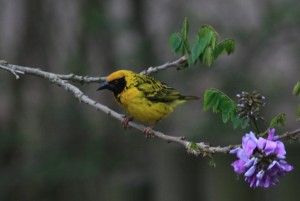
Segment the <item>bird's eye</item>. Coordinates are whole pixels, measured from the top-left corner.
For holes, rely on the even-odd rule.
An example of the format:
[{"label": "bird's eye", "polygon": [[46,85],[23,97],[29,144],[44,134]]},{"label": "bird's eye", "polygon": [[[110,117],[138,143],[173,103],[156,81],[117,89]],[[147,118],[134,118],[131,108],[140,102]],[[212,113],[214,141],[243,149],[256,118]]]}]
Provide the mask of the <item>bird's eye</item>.
[{"label": "bird's eye", "polygon": [[117,80],[113,80],[112,83],[114,85],[116,85],[120,82]]}]

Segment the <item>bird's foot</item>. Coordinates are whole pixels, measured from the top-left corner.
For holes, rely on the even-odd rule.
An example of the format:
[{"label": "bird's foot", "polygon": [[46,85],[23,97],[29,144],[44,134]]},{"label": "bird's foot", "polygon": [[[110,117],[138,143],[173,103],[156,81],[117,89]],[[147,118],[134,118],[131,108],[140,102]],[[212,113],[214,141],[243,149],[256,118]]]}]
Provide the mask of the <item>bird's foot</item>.
[{"label": "bird's foot", "polygon": [[143,131],[145,134],[145,136],[147,139],[152,138],[154,137],[153,132],[153,130],[152,130],[154,126],[148,126],[150,127],[146,127]]},{"label": "bird's foot", "polygon": [[126,128],[128,127],[128,123],[134,119],[132,116],[125,116],[121,123],[122,123],[123,128],[127,129]]}]

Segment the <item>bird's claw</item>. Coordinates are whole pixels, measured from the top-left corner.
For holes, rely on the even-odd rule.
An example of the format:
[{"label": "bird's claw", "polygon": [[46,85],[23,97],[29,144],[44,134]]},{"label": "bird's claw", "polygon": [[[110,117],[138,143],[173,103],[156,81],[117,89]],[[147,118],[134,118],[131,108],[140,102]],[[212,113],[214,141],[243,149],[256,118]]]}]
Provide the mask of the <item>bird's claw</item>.
[{"label": "bird's claw", "polygon": [[153,130],[152,131],[153,126],[148,126],[150,127],[146,127],[143,131],[145,134],[145,136],[147,139],[152,138],[154,137]]},{"label": "bird's claw", "polygon": [[121,123],[122,123],[123,128],[127,129],[126,128],[128,127],[128,123],[133,120],[133,117],[131,116],[125,116]]}]

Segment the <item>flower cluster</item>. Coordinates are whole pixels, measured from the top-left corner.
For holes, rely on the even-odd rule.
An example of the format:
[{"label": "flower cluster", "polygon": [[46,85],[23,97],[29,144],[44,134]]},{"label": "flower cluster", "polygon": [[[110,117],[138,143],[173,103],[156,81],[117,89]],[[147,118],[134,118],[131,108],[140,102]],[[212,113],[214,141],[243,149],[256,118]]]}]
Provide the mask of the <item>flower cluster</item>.
[{"label": "flower cluster", "polygon": [[268,138],[266,139],[261,137],[257,138],[253,132],[245,135],[242,140],[242,147],[237,148],[230,151],[231,154],[236,154],[239,159],[232,163],[234,170],[237,174],[244,174],[246,180],[250,185],[250,187],[261,187],[268,188],[270,184],[275,185],[279,182],[278,176],[283,176],[287,173],[293,170],[293,166],[289,165],[285,160],[286,151],[283,143],[278,140],[278,136],[274,136],[275,129],[268,130]]},{"label": "flower cluster", "polygon": [[263,119],[264,118],[260,116],[259,111],[260,113],[260,108],[264,106],[265,104],[265,97],[256,91],[251,92],[253,93],[244,92],[244,91],[241,93],[236,95],[238,99],[237,110],[240,119],[241,118],[252,118],[256,120],[261,119]]}]

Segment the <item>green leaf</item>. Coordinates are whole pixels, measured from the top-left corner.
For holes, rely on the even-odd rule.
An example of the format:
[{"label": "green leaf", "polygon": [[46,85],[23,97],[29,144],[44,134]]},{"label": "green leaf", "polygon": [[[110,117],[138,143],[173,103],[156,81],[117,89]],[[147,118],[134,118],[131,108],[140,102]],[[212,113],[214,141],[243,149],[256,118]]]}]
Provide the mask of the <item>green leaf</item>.
[{"label": "green leaf", "polygon": [[203,35],[204,35],[209,32],[210,32],[215,36],[213,37],[218,37],[218,34],[212,26],[207,25],[203,25],[200,30],[200,34]]},{"label": "green leaf", "polygon": [[220,93],[218,90],[214,89],[208,89],[205,91],[204,98],[204,111],[206,111],[211,108],[213,109],[213,112],[219,112],[218,110]]},{"label": "green leaf", "polygon": [[211,27],[207,26],[202,26],[199,31],[198,35],[196,37],[192,50],[189,61],[189,65],[195,64],[197,62],[198,58],[200,62],[208,65],[212,64],[213,58],[214,57],[210,56],[213,48],[214,48],[216,39],[216,34],[214,30]]},{"label": "green leaf", "polygon": [[213,111],[214,112],[221,112],[227,115],[227,113],[234,113],[232,112],[236,110],[236,103],[225,94],[222,92],[216,89],[212,88],[205,90],[204,99],[204,110],[206,111],[211,108]]},{"label": "green leaf", "polygon": [[217,44],[218,36],[217,32],[214,31],[213,37],[212,37],[210,41],[210,45],[213,50],[215,49]]},{"label": "green leaf", "polygon": [[190,47],[187,35],[188,33],[189,27],[188,20],[185,18],[181,31],[181,33],[176,32],[176,33],[171,34],[169,40],[171,47],[176,54],[179,55],[183,55],[190,54]]},{"label": "green leaf", "polygon": [[207,47],[203,55],[203,58],[202,59],[204,64],[208,65],[210,67],[212,65],[214,57],[213,59],[213,51],[211,47]]},{"label": "green leaf", "polygon": [[240,126],[243,128],[247,127],[249,124],[249,120],[247,119],[242,119],[238,118],[237,110],[237,106],[236,103],[225,94],[217,89],[212,88],[206,90],[204,96],[204,106],[203,104],[204,111],[206,111],[211,108],[214,113],[221,113],[223,123],[227,123],[228,121],[232,121],[234,129]]},{"label": "green leaf", "polygon": [[198,146],[195,142],[189,142],[188,144],[187,142],[186,148],[188,153],[193,155],[198,156],[201,152],[200,148]]},{"label": "green leaf", "polygon": [[175,53],[178,53],[178,51],[182,43],[182,38],[180,34],[178,33],[174,33],[170,36],[169,40],[171,47]]},{"label": "green leaf", "polygon": [[297,117],[297,121],[299,121],[300,119],[300,103],[297,107],[296,113]]},{"label": "green leaf", "polygon": [[200,39],[200,43],[201,47],[200,46],[201,53],[205,51],[204,50],[208,47],[209,47],[210,43],[214,36],[215,39],[216,37],[216,35],[213,30],[212,31],[209,27],[205,26],[201,26],[203,27],[201,28],[198,35]]},{"label": "green leaf", "polygon": [[232,121],[233,123],[233,128],[235,129],[239,126],[244,129],[248,127],[250,122],[250,119],[248,118],[242,118],[240,119],[237,114],[235,115],[234,116],[234,117]]},{"label": "green leaf", "polygon": [[185,17],[181,31],[182,36],[183,40],[183,41],[188,42],[188,38],[187,38],[189,30],[189,25],[187,17],[186,19]]},{"label": "green leaf", "polygon": [[183,41],[183,48],[182,55],[189,55],[190,53],[190,46],[188,40],[184,40],[186,41]]},{"label": "green leaf", "polygon": [[194,43],[191,54],[188,61],[189,65],[191,65],[195,64],[198,59],[200,56],[203,50],[201,49],[202,47],[201,48],[200,38],[201,37],[197,36]]},{"label": "green leaf", "polygon": [[213,155],[208,156],[210,157],[209,165],[215,168],[216,168],[216,163],[213,157],[211,156]]},{"label": "green leaf", "polygon": [[191,50],[190,52],[190,47],[188,38],[189,26],[188,20],[189,19],[185,18],[183,24],[181,32],[183,44],[183,48],[182,55],[189,54],[190,54]]},{"label": "green leaf", "polygon": [[269,126],[269,128],[274,128],[280,126],[284,126],[286,121],[286,115],[285,113],[281,113],[275,117],[271,120],[271,122]]},{"label": "green leaf", "polygon": [[215,59],[221,55],[227,53],[228,55],[234,52],[235,48],[235,41],[231,39],[226,39],[228,40],[225,40],[218,44],[214,50],[214,59]]},{"label": "green leaf", "polygon": [[293,95],[298,96],[300,97],[300,81],[298,81],[294,87],[293,91]]},{"label": "green leaf", "polygon": [[220,101],[219,104],[219,108],[222,108],[221,113],[222,111],[222,117],[223,123],[227,123],[230,120],[236,109],[236,105],[228,96],[227,98],[223,98],[223,101]]},{"label": "green leaf", "polygon": [[179,55],[185,55],[186,54],[185,51],[185,47],[183,41],[182,42],[179,47],[176,53]]}]

